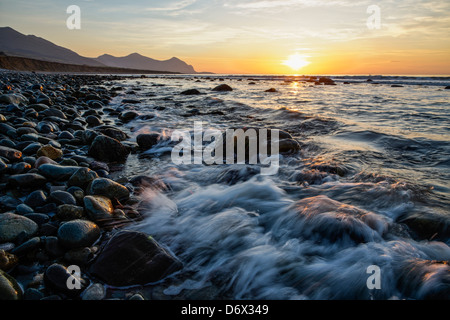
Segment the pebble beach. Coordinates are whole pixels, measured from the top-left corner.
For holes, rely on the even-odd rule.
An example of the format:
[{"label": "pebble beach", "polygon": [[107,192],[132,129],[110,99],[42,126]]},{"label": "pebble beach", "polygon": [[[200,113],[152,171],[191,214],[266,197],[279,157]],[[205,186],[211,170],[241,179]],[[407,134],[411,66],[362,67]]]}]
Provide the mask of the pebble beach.
[{"label": "pebble beach", "polygon": [[[302,77],[194,75],[179,76],[56,74],[5,71],[0,74],[0,300],[131,300],[302,299],[449,299],[449,268],[448,161],[449,157],[448,130],[448,78],[344,77]],[[194,136],[194,121],[203,121],[205,131],[210,128],[224,132],[228,128],[270,128],[280,130],[280,168],[274,176],[262,176],[260,164],[174,164],[169,154],[175,143],[169,138],[174,130],[184,130]],[[382,290],[374,290],[367,287],[367,267],[376,265],[381,269]]]}]

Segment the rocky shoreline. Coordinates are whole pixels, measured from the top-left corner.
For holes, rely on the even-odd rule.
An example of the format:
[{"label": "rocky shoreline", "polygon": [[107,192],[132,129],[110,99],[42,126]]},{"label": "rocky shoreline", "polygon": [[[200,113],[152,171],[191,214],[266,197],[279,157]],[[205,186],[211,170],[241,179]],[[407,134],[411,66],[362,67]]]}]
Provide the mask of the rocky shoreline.
[{"label": "rocky shoreline", "polygon": [[[19,300],[79,299],[88,300],[113,299],[148,299],[144,293],[136,291],[136,287],[159,281],[182,268],[182,263],[150,236],[139,232],[125,231],[120,228],[141,219],[139,193],[140,187],[163,186],[147,176],[137,176],[115,181],[111,174],[122,169],[127,158],[132,153],[138,153],[153,140],[154,136],[140,136],[137,143],[129,141],[129,134],[120,125],[139,116],[125,108],[118,110],[108,104],[123,89],[114,85],[114,80],[122,79],[126,76],[96,75],[76,75],[3,72],[0,77],[0,300]],[[127,290],[106,290],[114,287],[127,287]],[[74,265],[81,273],[74,272]]]}]

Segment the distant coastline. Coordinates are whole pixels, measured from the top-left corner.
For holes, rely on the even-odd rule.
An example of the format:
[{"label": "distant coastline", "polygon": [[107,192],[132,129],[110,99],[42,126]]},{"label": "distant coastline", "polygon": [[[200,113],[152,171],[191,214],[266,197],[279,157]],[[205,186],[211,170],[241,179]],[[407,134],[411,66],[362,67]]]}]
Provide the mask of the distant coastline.
[{"label": "distant coastline", "polygon": [[59,72],[82,73],[109,74],[181,74],[176,72],[146,70],[122,68],[108,67],[101,67],[82,65],[59,63],[15,56],[10,56],[0,53],[0,69],[3,69],[15,71],[24,71],[47,72]]}]

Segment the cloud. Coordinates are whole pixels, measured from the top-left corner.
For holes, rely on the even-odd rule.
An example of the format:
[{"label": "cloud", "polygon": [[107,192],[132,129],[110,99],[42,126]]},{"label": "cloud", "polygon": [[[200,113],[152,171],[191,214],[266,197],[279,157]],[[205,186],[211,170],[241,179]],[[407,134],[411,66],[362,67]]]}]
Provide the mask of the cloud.
[{"label": "cloud", "polygon": [[146,11],[155,12],[174,11],[181,10],[186,8],[197,2],[197,0],[184,0],[173,3],[169,3],[167,6],[159,7],[148,7],[142,10]]},{"label": "cloud", "polygon": [[227,7],[243,9],[257,10],[279,8],[284,8],[291,9],[295,6],[308,7],[337,6],[355,6],[367,3],[367,1],[358,1],[336,0],[328,0],[330,1],[322,0],[259,0],[246,3],[239,1],[239,3],[227,3],[223,6]]}]

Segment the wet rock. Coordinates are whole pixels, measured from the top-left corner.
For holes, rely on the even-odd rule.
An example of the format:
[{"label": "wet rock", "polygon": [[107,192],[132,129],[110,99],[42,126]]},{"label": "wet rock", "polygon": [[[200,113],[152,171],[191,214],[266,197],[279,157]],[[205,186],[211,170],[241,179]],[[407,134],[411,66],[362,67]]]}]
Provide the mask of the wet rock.
[{"label": "wet rock", "polygon": [[50,222],[44,224],[39,227],[39,235],[42,236],[54,236],[57,234],[57,230],[58,228],[56,224],[55,226],[55,223]]},{"label": "wet rock", "polygon": [[12,132],[17,133],[16,129],[12,126],[5,123],[0,123],[0,132],[1,134],[10,135],[7,133]]},{"label": "wet rock", "polygon": [[65,158],[61,160],[58,164],[64,166],[77,166],[79,165],[76,161],[72,159]]},{"label": "wet rock", "polygon": [[108,137],[104,135],[100,135],[95,138],[90,147],[88,154],[97,160],[109,162],[125,162],[128,156],[131,151],[119,141],[115,139]]},{"label": "wet rock", "polygon": [[13,162],[15,161],[19,161],[22,157],[22,152],[18,150],[11,148],[3,146],[0,146],[0,157],[2,157],[8,159],[8,160]]},{"label": "wet rock", "polygon": [[40,166],[39,166],[38,170],[39,174],[43,175],[49,179],[58,181],[65,180],[69,179],[80,167],[68,166],[63,166],[51,164],[44,164]]},{"label": "wet rock", "polygon": [[39,133],[46,134],[48,134],[58,130],[58,128],[53,124],[46,121],[42,121],[37,124],[36,129]]},{"label": "wet rock", "polygon": [[23,256],[35,250],[40,246],[41,242],[39,237],[33,237],[17,247],[14,248],[11,252],[16,255],[19,256]]},{"label": "wet rock", "polygon": [[450,235],[450,219],[445,215],[438,214],[434,213],[424,212],[419,214],[417,213],[408,214],[404,216],[400,217],[398,222],[407,225],[410,229],[415,237],[423,240],[426,239],[435,239],[445,241]]},{"label": "wet rock", "polygon": [[37,151],[36,155],[39,157],[44,156],[54,160],[61,158],[63,155],[63,154],[62,150],[54,147],[55,146],[49,145],[44,145]]},{"label": "wet rock", "polygon": [[184,91],[183,91],[179,94],[186,95],[198,95],[202,93],[199,90],[195,89],[189,89]]},{"label": "wet rock", "polygon": [[110,169],[107,163],[104,162],[94,161],[90,163],[90,169],[95,170],[93,171],[101,170],[110,171]]},{"label": "wet rock", "polygon": [[58,140],[63,139],[67,139],[69,140],[74,139],[74,136],[68,131],[61,131],[63,132],[59,133],[57,138]]},{"label": "wet rock", "polygon": [[18,105],[22,103],[28,103],[28,99],[24,96],[21,94],[16,93],[12,93],[10,94],[4,94],[0,95],[0,103],[5,104],[11,104]]},{"label": "wet rock", "polygon": [[98,135],[99,137],[99,133],[95,131],[89,129],[84,131],[83,130],[82,136],[82,140],[83,140],[85,144],[91,145],[94,140]]},{"label": "wet rock", "polygon": [[24,203],[28,206],[32,208],[35,208],[44,206],[47,202],[47,197],[43,190],[35,190],[28,195],[24,201]]},{"label": "wet rock", "polygon": [[35,210],[42,213],[46,213],[53,214],[57,209],[57,205],[55,204],[56,203],[50,202],[41,207],[36,208]]},{"label": "wet rock", "polygon": [[29,134],[31,133],[35,134],[39,134],[38,133],[34,128],[30,127],[20,127],[16,129],[16,133],[20,136],[24,135],[25,134]]},{"label": "wet rock", "polygon": [[265,92],[272,93],[278,92],[275,88],[272,88],[265,90]]},{"label": "wet rock", "polygon": [[123,99],[122,102],[124,104],[137,104],[141,103],[141,101],[136,99]]},{"label": "wet rock", "polygon": [[59,220],[66,221],[73,220],[82,218],[84,214],[84,208],[82,207],[70,204],[66,204],[58,206],[57,211],[57,216]]},{"label": "wet rock", "polygon": [[320,77],[318,80],[319,83],[322,83],[328,85],[333,85],[335,84],[333,80],[331,78],[325,77]]},{"label": "wet rock", "polygon": [[133,120],[139,116],[139,114],[137,112],[133,111],[128,111],[124,112],[119,115],[119,119],[124,122],[128,122],[132,120]]},{"label": "wet rock", "polygon": [[20,141],[35,142],[37,142],[39,140],[39,136],[38,135],[34,133],[29,133],[31,134],[24,134],[20,137]]},{"label": "wet rock", "polygon": [[31,169],[31,165],[28,163],[24,162],[20,162],[20,163],[13,164],[11,168],[14,174],[19,174],[27,172]]},{"label": "wet rock", "polygon": [[50,108],[47,105],[43,104],[32,104],[28,106],[28,108],[33,109],[38,112],[41,112]]},{"label": "wet rock", "polygon": [[279,141],[279,152],[282,153],[294,153],[298,152],[301,148],[299,143],[296,140],[292,139],[284,139]]},{"label": "wet rock", "polygon": [[33,169],[36,161],[36,158],[32,156],[26,156],[22,158],[23,161],[31,165],[31,166]]},{"label": "wet rock", "polygon": [[129,190],[124,186],[112,180],[105,178],[98,178],[94,180],[89,186],[87,190],[87,194],[92,195],[98,195],[107,197],[111,199],[116,199],[120,201],[125,200],[129,198],[130,194]]},{"label": "wet rock", "polygon": [[21,174],[13,175],[9,177],[8,182],[11,186],[15,187],[28,188],[42,187],[47,181],[45,177],[39,174],[33,173],[27,173],[25,174]]},{"label": "wet rock", "polygon": [[22,150],[23,154],[26,155],[35,155],[38,151],[38,150],[42,148],[42,144],[38,142],[35,142],[30,144]]},{"label": "wet rock", "polygon": [[60,242],[64,247],[72,249],[77,248],[90,246],[99,238],[100,234],[100,228],[94,223],[90,221],[77,219],[72,221],[66,222],[61,225],[58,230],[58,238]]},{"label": "wet rock", "polygon": [[7,139],[1,139],[0,142],[0,146],[3,146],[15,149],[16,148],[16,144],[12,141],[11,140],[6,138]]},{"label": "wet rock", "polygon": [[35,168],[39,168],[41,165],[46,164],[54,164],[56,165],[58,163],[53,160],[45,156],[42,156],[37,159],[34,165]]},{"label": "wet rock", "polygon": [[84,205],[88,216],[91,220],[96,221],[107,220],[112,218],[112,214],[114,210],[114,208],[110,199],[106,197],[102,196],[85,196],[83,202],[84,200]]},{"label": "wet rock", "polygon": [[85,195],[84,190],[79,187],[75,186],[73,186],[69,188],[68,187],[67,192],[68,192],[72,194],[77,201],[77,203],[82,203]]},{"label": "wet rock", "polygon": [[23,295],[21,287],[19,285],[15,279],[8,274],[2,270],[0,268],[0,300],[21,300]]},{"label": "wet rock", "polygon": [[147,176],[143,175],[139,175],[139,176],[132,177],[129,182],[135,187],[140,188],[148,188],[162,190],[168,190],[169,188],[163,181],[157,178]]},{"label": "wet rock", "polygon": [[233,91],[233,89],[228,85],[226,84],[222,84],[217,86],[212,90],[215,91],[222,92]]},{"label": "wet rock", "polygon": [[65,204],[76,205],[76,200],[73,196],[73,195],[68,192],[60,190],[58,190],[51,193],[50,194],[49,198],[58,205],[59,205]]},{"label": "wet rock", "polygon": [[82,296],[82,300],[93,301],[100,300],[104,299],[106,295],[106,291],[105,287],[101,284],[100,283],[96,283],[94,284],[93,284],[84,291]]},{"label": "wet rock", "polygon": [[53,102],[50,97],[45,94],[41,93],[36,98],[36,103],[39,104],[44,104],[48,106],[54,105],[53,104]]},{"label": "wet rock", "polygon": [[111,128],[107,127],[109,128],[99,128],[98,131],[103,134],[119,141],[124,141],[128,139],[129,138],[128,134],[127,134],[121,130],[116,128]]},{"label": "wet rock", "polygon": [[153,133],[149,134],[141,134],[136,137],[136,141],[140,148],[145,149],[147,149],[146,150],[151,148],[159,142],[160,136],[158,133]]},{"label": "wet rock", "polygon": [[33,221],[40,226],[46,223],[50,220],[50,218],[47,214],[39,213],[28,213],[23,216],[26,217]]},{"label": "wet rock", "polygon": [[41,112],[41,116],[42,115],[45,117],[56,117],[62,119],[67,119],[67,116],[61,110],[49,108]]},{"label": "wet rock", "polygon": [[65,249],[61,246],[58,238],[54,236],[46,236],[48,237],[43,237],[44,247],[46,252],[52,257],[60,257],[64,255],[65,251]]},{"label": "wet rock", "polygon": [[88,126],[95,127],[103,124],[103,122],[99,117],[92,115],[86,117],[86,122],[90,125]]},{"label": "wet rock", "polygon": [[104,281],[109,285],[118,286],[142,285],[158,281],[163,279],[172,273],[182,268],[181,262],[174,257],[167,251],[157,243],[154,239],[143,233],[130,231],[121,231],[113,236],[105,246],[93,263],[90,269],[91,273]]},{"label": "wet rock", "polygon": [[394,267],[399,275],[397,282],[397,285],[402,294],[411,299],[418,300],[448,300],[450,296],[450,266],[448,265],[448,261],[441,261],[427,260],[418,258],[414,258],[403,261],[396,265]]},{"label": "wet rock", "polygon": [[0,209],[4,211],[13,210],[22,203],[22,201],[13,197],[6,195],[4,196],[0,196]]},{"label": "wet rock", "polygon": [[68,183],[69,186],[74,186],[78,187],[83,188],[83,189],[87,187],[89,183],[98,178],[98,174],[94,171],[88,168],[80,168],[69,178]]},{"label": "wet rock", "polygon": [[72,249],[68,251],[64,254],[64,258],[67,262],[80,266],[84,266],[90,262],[93,259],[94,255],[94,251],[96,251],[88,247],[83,247],[85,248],[80,248]]},{"label": "wet rock", "polygon": [[29,213],[33,213],[34,212],[32,208],[27,205],[22,203],[23,204],[19,204],[16,208],[16,213],[20,215],[24,215]]},{"label": "wet rock", "polygon": [[[80,294],[84,290],[87,285],[86,281],[80,277],[79,280],[80,285],[80,289],[73,288],[72,290],[67,287],[68,280],[71,281],[71,276],[76,277],[76,275],[69,273],[66,267],[60,264],[55,263],[47,268],[44,274],[44,281],[47,286],[52,289],[58,292],[64,293],[70,296],[76,296]],[[75,279],[73,281],[68,283],[75,283]]]},{"label": "wet rock", "polygon": [[293,208],[300,219],[300,225],[294,226],[295,232],[299,232],[299,236],[311,239],[320,242],[328,242],[332,243],[341,242],[345,244],[363,243],[381,240],[382,235],[388,229],[388,222],[386,218],[350,205],[345,204],[331,199],[326,196],[314,196],[316,197],[306,198],[294,203]]},{"label": "wet rock", "polygon": [[11,213],[4,213],[0,215],[0,242],[14,242],[19,236],[23,237],[28,238],[34,235],[38,230],[38,225],[33,221],[23,216]]}]

